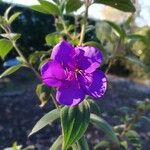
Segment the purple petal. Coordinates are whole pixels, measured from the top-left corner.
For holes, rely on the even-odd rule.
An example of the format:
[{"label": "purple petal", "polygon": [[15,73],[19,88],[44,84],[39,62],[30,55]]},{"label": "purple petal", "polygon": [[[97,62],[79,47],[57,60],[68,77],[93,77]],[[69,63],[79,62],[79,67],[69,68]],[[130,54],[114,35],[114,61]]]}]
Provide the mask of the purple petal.
[{"label": "purple petal", "polygon": [[66,41],[62,41],[56,45],[53,49],[52,51],[51,58],[52,59],[64,64],[69,64],[67,63],[72,64],[73,62],[73,57],[75,53],[74,47],[72,47],[72,45]]},{"label": "purple petal", "polygon": [[41,73],[42,79],[45,84],[49,86],[58,87],[60,87],[62,84],[64,80],[65,78],[66,80],[66,76],[65,71],[63,68],[58,62],[54,61],[50,61],[46,63],[42,66],[41,71]]},{"label": "purple petal", "polygon": [[57,92],[56,97],[56,99],[60,104],[72,106],[79,104],[82,100],[83,102],[83,100],[85,96],[84,92],[79,85],[77,81],[72,81],[74,82],[70,82],[67,87],[60,87]]},{"label": "purple petal", "polygon": [[82,87],[88,95],[92,96],[96,98],[99,98],[103,96],[106,90],[107,86],[107,80],[104,73],[102,71],[98,70],[90,74],[86,74],[78,76],[79,81]]},{"label": "purple petal", "polygon": [[76,54],[77,55],[76,58],[77,63],[78,67],[82,70],[84,70],[88,73],[94,72],[100,65],[102,62],[103,57],[101,52],[98,48],[90,46],[87,46],[83,47],[79,47],[75,48]]}]

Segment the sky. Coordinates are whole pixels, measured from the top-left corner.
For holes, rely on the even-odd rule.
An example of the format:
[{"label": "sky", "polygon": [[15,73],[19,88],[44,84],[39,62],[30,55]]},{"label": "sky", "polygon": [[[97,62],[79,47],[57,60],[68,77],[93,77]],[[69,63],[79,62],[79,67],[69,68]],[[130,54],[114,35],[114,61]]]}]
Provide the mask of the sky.
[{"label": "sky", "polygon": [[[136,22],[138,26],[142,27],[142,26],[146,25],[150,26],[150,0],[138,0],[139,5],[140,9],[139,13],[139,17],[136,18],[135,22]],[[89,17],[98,20],[101,18],[102,19],[109,19],[109,18],[108,14],[106,18],[106,14],[102,13],[102,11],[105,12],[102,10],[106,10],[105,9],[104,5],[94,4],[94,6],[93,4],[89,10]],[[38,4],[38,1],[36,0],[4,0],[2,1],[8,2],[12,2],[18,4],[29,6],[31,5]],[[81,8],[76,14],[81,13],[79,12],[83,11],[83,8]],[[123,21],[123,17],[120,17],[120,21],[119,19],[118,22],[119,22]],[[118,17],[114,17],[114,20],[111,21],[117,21],[116,19]],[[113,18],[113,16],[110,16],[110,18]],[[118,13],[115,11],[115,12],[113,11],[114,13]],[[125,13],[124,18],[126,15]],[[123,14],[120,15],[123,16]],[[112,14],[111,12],[110,14]]]}]

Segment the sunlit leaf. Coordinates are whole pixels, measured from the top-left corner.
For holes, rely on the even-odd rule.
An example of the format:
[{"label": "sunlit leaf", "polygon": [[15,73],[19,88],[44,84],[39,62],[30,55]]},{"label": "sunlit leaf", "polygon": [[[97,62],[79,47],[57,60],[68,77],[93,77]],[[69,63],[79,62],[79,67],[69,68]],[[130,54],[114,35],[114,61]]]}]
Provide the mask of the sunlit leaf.
[{"label": "sunlit leaf", "polygon": [[73,1],[75,0],[66,0],[66,12],[69,13],[75,11],[81,7],[82,6],[82,2],[79,0]]},{"label": "sunlit leaf", "polygon": [[88,126],[89,122],[90,114],[90,110],[88,102],[84,100],[84,101],[77,106],[73,107],[67,107],[62,108],[61,113],[61,119],[63,134],[63,149],[65,150],[74,143],[76,142],[82,137],[86,130]]},{"label": "sunlit leaf", "polygon": [[21,12],[15,12],[8,20],[9,25],[10,24],[16,20],[21,14]]},{"label": "sunlit leaf", "polygon": [[53,121],[54,121],[60,117],[59,111],[60,110],[57,109],[53,110],[46,114],[36,123],[31,132],[29,135],[30,136],[35,133],[42,129],[43,128],[47,125],[49,125],[53,123]]},{"label": "sunlit leaf", "polygon": [[98,3],[110,6],[123,11],[128,12],[135,12],[135,8],[132,2],[130,1],[132,0],[95,0],[95,3]]},{"label": "sunlit leaf", "polygon": [[53,3],[49,1],[43,0],[38,0],[40,4],[41,5],[34,5],[30,7],[30,8],[34,10],[42,13],[56,15],[60,15],[60,9],[59,11],[58,5],[56,5],[53,1]]},{"label": "sunlit leaf", "polygon": [[12,50],[13,46],[11,42],[9,40],[5,39],[0,39],[0,56],[3,60],[7,54]]},{"label": "sunlit leaf", "polygon": [[10,34],[6,33],[8,34],[0,34],[0,36],[4,37],[5,38],[10,39],[15,41],[19,39],[21,36],[21,34],[15,33],[8,33]]},{"label": "sunlit leaf", "polygon": [[47,44],[53,46],[57,44],[60,40],[60,37],[58,33],[56,32],[54,33],[48,34],[45,38]]},{"label": "sunlit leaf", "polygon": [[23,65],[21,64],[17,64],[19,65],[13,66],[5,70],[0,76],[0,78],[7,76],[15,72],[20,69]]}]

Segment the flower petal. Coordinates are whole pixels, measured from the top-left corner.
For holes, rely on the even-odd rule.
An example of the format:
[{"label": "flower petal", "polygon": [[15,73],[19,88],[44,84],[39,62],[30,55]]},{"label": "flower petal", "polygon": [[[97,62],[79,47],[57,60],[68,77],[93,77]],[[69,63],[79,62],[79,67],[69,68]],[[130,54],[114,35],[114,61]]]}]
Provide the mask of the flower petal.
[{"label": "flower petal", "polygon": [[73,57],[75,53],[74,47],[72,47],[72,45],[66,41],[62,40],[64,41],[62,41],[55,46],[52,51],[51,58],[52,59],[57,61],[61,63],[68,64],[73,63]]},{"label": "flower petal", "polygon": [[70,82],[66,88],[66,86],[64,87],[59,88],[56,95],[56,99],[60,104],[72,106],[79,104],[82,100],[83,102],[84,96],[85,98],[85,94],[84,92],[78,84],[77,81],[72,81],[74,82]]},{"label": "flower petal", "polygon": [[75,50],[77,55],[76,58],[77,63],[78,67],[82,70],[84,70],[88,73],[90,73],[94,71],[99,67],[102,62],[103,57],[101,52],[98,48],[90,46],[86,46],[82,47],[76,47]]},{"label": "flower petal", "polygon": [[107,86],[107,80],[104,73],[102,71],[98,70],[96,71],[91,74],[82,75],[81,77],[81,75],[79,76],[78,77],[80,84],[87,94],[96,98],[99,98],[103,96],[106,90]]},{"label": "flower petal", "polygon": [[54,61],[50,61],[46,63],[42,66],[41,71],[41,73],[42,79],[45,84],[49,86],[58,87],[60,87],[63,83],[63,82],[66,78],[65,70],[63,68],[58,62]]}]

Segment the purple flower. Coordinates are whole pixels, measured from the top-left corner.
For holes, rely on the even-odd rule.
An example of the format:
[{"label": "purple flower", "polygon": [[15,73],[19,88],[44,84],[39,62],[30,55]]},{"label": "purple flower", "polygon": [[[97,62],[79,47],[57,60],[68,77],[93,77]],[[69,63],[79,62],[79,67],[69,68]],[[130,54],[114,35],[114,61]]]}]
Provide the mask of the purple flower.
[{"label": "purple flower", "polygon": [[103,96],[106,90],[107,85],[107,81],[105,76],[103,72],[98,69],[99,68],[101,63],[102,63],[102,54],[98,48],[90,46],[84,46],[76,47],[74,48],[71,44],[66,41],[62,41],[59,43],[53,48],[50,60],[42,66],[41,70],[41,74],[43,82],[47,85],[50,86],[55,87],[57,88],[56,99],[60,104],[73,106],[78,104],[82,101],[83,101],[86,95],[89,95],[95,98],[99,98]]}]

